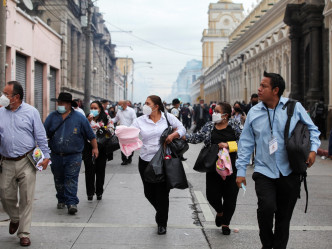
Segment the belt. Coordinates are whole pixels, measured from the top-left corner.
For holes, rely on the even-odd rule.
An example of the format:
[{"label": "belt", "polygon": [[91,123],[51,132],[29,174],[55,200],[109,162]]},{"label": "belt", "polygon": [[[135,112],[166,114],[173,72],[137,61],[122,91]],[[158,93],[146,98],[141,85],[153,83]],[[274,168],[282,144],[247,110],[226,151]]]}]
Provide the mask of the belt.
[{"label": "belt", "polygon": [[17,161],[18,161],[24,158],[30,153],[35,149],[33,149],[29,151],[23,155],[15,158],[5,157],[6,156],[1,156],[2,158],[2,160]]}]

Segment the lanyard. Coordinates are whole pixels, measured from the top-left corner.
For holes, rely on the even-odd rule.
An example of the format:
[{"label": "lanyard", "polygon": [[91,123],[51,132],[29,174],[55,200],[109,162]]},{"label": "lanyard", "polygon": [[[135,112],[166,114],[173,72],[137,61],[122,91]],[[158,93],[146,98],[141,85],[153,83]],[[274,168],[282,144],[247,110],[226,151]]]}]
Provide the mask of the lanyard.
[{"label": "lanyard", "polygon": [[268,107],[265,105],[268,115],[270,128],[271,130],[271,137],[273,137],[273,126],[275,115],[276,110],[279,103],[279,101],[274,110],[272,124],[271,121]]}]

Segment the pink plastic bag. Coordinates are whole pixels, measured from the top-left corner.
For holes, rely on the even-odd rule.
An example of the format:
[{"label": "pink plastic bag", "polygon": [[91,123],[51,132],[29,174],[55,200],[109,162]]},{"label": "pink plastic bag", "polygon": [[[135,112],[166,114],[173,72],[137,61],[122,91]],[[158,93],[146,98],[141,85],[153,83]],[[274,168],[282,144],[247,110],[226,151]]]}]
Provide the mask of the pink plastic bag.
[{"label": "pink plastic bag", "polygon": [[231,159],[229,153],[227,149],[223,148],[223,150],[219,150],[218,157],[218,159],[216,163],[216,170],[218,174],[220,174],[223,179],[224,180],[225,180],[227,176],[231,175],[233,172],[232,168]]},{"label": "pink plastic bag", "polygon": [[119,140],[120,148],[124,155],[129,156],[133,153],[132,152],[141,148],[143,144],[141,140],[138,138],[140,130],[138,128],[132,127],[128,127],[120,125],[116,127],[115,133]]}]

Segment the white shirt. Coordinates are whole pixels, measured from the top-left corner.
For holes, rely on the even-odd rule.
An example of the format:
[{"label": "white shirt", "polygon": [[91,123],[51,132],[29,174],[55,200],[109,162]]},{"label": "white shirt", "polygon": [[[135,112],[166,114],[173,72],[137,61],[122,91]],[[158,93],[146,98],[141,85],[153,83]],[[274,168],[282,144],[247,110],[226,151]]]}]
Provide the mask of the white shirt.
[{"label": "white shirt", "polygon": [[118,110],[118,111],[115,118],[112,119],[113,123],[118,123],[116,122],[120,121],[120,124],[128,127],[132,125],[133,121],[137,118],[135,111],[131,107],[127,106],[128,107],[124,110]]},{"label": "white shirt", "polygon": [[84,116],[86,116],[84,111],[79,107],[75,107],[77,108],[74,108],[74,110],[80,113]]},{"label": "white shirt", "polygon": [[[148,115],[144,115],[140,117],[135,119],[132,126],[140,129],[141,138],[143,145],[140,151],[140,157],[145,161],[151,161],[151,160],[159,149],[160,147],[160,137],[164,130],[168,127],[166,119],[163,112],[160,119],[160,120],[155,123],[150,119]],[[180,121],[173,115],[167,114],[168,119],[170,124],[173,128],[177,128],[177,132],[179,133],[180,137],[184,136],[186,131],[184,127]]]}]

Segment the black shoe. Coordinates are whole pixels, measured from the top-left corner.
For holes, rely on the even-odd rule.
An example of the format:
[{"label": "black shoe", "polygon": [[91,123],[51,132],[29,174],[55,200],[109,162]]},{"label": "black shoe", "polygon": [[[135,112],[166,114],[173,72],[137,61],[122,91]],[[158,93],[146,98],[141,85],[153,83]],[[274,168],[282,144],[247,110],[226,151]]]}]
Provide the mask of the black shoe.
[{"label": "black shoe", "polygon": [[92,201],[93,200],[93,196],[87,196],[88,201]]},{"label": "black shoe", "polygon": [[102,200],[102,195],[97,195],[97,200]]},{"label": "black shoe", "polygon": [[186,161],[187,159],[188,158],[180,157],[181,161]]},{"label": "black shoe", "polygon": [[215,223],[217,227],[221,227],[222,223],[222,220],[223,216],[217,216],[216,214]]},{"label": "black shoe", "polygon": [[122,162],[121,165],[123,165],[123,166],[128,164],[128,162]]},{"label": "black shoe", "polygon": [[132,162],[132,159],[131,159],[126,162],[129,164],[133,163]]},{"label": "black shoe", "polygon": [[231,232],[228,226],[222,226],[222,233],[225,235],[230,235]]},{"label": "black shoe", "polygon": [[164,226],[158,226],[158,235],[162,235],[166,234],[167,230],[166,232],[166,227]]},{"label": "black shoe", "polygon": [[77,209],[77,205],[68,205],[68,214],[74,215],[78,210]]}]

